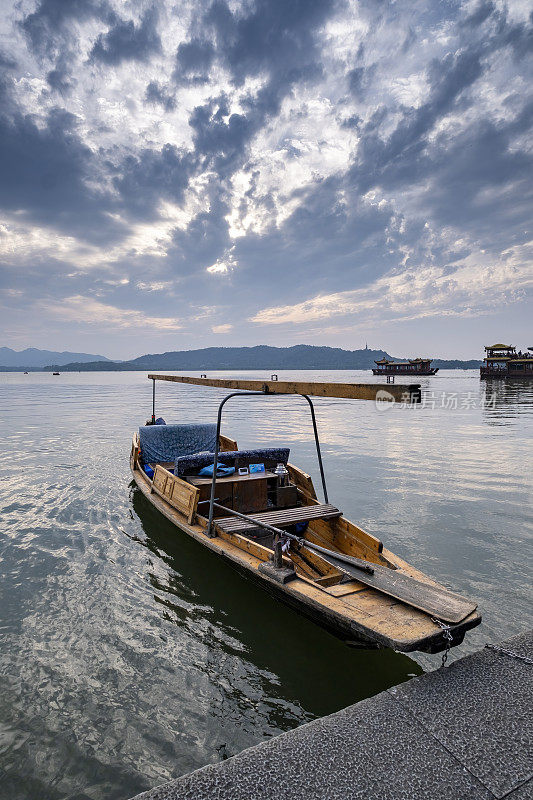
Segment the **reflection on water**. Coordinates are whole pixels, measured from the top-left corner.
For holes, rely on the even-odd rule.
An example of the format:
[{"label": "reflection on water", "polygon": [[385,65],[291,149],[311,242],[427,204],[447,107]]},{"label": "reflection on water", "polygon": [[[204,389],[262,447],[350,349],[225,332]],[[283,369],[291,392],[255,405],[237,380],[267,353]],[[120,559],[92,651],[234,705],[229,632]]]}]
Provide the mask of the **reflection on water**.
[{"label": "reflection on water", "polygon": [[488,379],[484,381],[486,385],[485,392],[485,422],[495,425],[506,424],[508,420],[513,420],[523,413],[529,413],[533,402],[533,379],[498,380]]},{"label": "reflection on water", "polygon": [[[1,375],[2,427],[0,568],[2,575],[0,606],[0,799],[123,798],[377,692],[421,670],[412,659],[387,651],[355,651],[272,598],[174,527],[132,486],[127,462],[131,433],[151,411],[151,385],[142,373],[41,375]],[[457,655],[531,627],[530,497],[533,393],[531,385],[481,383],[475,372],[442,372],[424,382],[425,403],[421,408],[377,410],[372,402],[316,400],[330,498],[351,518],[378,535],[394,551],[458,591],[478,598],[484,614],[484,624],[468,634]],[[223,428],[242,445],[288,444],[292,460],[319,480],[308,408],[300,398],[280,397],[228,403]],[[213,421],[224,391],[163,384],[158,387],[157,411],[170,421]],[[368,373],[305,373],[278,376],[334,380],[370,380]],[[417,658],[426,669],[438,665],[439,657]]]}]

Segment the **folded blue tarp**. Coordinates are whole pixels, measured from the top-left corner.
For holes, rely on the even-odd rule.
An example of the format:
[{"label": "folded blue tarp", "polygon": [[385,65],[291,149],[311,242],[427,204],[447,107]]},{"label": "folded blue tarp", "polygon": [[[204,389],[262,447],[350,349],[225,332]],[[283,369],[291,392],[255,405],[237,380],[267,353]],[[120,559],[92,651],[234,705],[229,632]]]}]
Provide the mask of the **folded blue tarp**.
[{"label": "folded blue tarp", "polygon": [[179,425],[152,425],[139,427],[139,436],[142,464],[168,462],[174,463],[178,457],[189,455],[203,451],[213,451],[216,443],[216,424],[183,424]]},{"label": "folded blue tarp", "polygon": [[[226,465],[234,466],[237,459],[251,463],[260,463],[267,461],[286,464],[288,460],[290,451],[289,448],[263,448],[261,449],[256,449],[232,451],[223,451],[219,453],[219,460]],[[174,474],[181,477],[185,474],[213,464],[214,460],[214,452],[199,452],[193,455],[181,456],[176,459]]]},{"label": "folded blue tarp", "polygon": [[[225,466],[223,463],[217,462],[217,471],[216,473],[217,477],[222,477],[232,475],[235,471],[234,467]],[[214,463],[209,465],[208,465],[201,469],[198,474],[201,476],[212,477],[214,468]]]}]

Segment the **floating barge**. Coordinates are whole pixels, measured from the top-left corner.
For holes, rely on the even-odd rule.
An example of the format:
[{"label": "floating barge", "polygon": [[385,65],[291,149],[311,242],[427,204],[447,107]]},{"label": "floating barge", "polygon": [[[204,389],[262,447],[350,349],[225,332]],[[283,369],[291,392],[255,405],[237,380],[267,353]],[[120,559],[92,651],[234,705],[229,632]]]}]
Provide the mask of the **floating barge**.
[{"label": "floating barge", "polygon": [[384,358],[375,362],[377,366],[372,370],[374,375],[378,375],[393,376],[397,375],[426,376],[435,375],[439,368],[430,366],[432,359],[420,358],[412,359],[402,362],[395,362]]},{"label": "floating barge", "polygon": [[526,352],[519,351],[517,354],[515,346],[500,343],[489,346],[485,346],[485,356],[484,363],[480,368],[480,379],[492,378],[499,379],[533,378],[533,348],[529,347]]},{"label": "floating barge", "polygon": [[[390,647],[400,651],[439,652],[461,643],[467,630],[481,623],[476,603],[452,593],[384,547],[382,540],[350,521],[329,501],[313,404],[309,395],[378,400],[383,392],[382,384],[340,384],[245,381],[200,378],[170,375],[148,375],[153,382],[152,418],[133,435],[130,464],[134,481],[147,500],[177,527],[287,604],[344,639],[364,647]],[[324,501],[318,499],[311,476],[289,462],[289,448],[282,447],[240,450],[236,441],[220,433],[223,407],[229,399],[272,398],[286,394],[301,395],[310,408]],[[155,416],[155,385],[158,380],[233,389],[220,403],[216,425],[194,424],[167,425]],[[418,384],[388,387],[387,400],[404,401],[407,392],[415,402],[421,398]]]}]

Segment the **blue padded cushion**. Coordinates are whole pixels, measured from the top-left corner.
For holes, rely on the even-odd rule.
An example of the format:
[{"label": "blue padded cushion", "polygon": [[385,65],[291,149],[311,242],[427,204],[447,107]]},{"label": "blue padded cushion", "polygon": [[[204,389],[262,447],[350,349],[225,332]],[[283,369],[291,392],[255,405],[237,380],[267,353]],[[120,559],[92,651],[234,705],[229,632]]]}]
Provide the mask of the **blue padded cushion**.
[{"label": "blue padded cushion", "polygon": [[185,456],[202,451],[212,451],[216,443],[216,424],[204,424],[154,425],[139,427],[139,436],[142,464],[150,463],[173,462],[180,456]]},{"label": "blue padded cushion", "polygon": [[[232,451],[223,451],[219,452],[218,462],[228,466],[234,466],[237,459],[242,460],[246,460],[250,463],[261,463],[265,461],[271,461],[287,464],[290,452],[289,448],[264,448],[262,449],[256,449]],[[214,463],[214,452],[200,452],[189,456],[181,456],[176,459],[174,474],[180,478],[185,474],[202,468]]]}]

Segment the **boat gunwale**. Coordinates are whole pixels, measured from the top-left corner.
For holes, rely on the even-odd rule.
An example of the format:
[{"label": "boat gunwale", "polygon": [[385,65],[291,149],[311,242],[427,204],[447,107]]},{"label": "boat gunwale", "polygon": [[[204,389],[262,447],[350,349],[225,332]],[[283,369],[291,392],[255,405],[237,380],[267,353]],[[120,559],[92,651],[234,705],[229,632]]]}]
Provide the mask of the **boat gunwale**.
[{"label": "boat gunwale", "polygon": [[[423,637],[404,639],[391,637],[365,625],[354,618],[355,609],[347,608],[341,597],[334,597],[327,592],[327,588],[299,574],[294,581],[281,585],[249,563],[243,554],[262,560],[239,545],[239,540],[255,545],[261,544],[239,534],[218,535],[212,538],[208,537],[203,526],[197,523],[189,524],[183,514],[175,508],[163,497],[153,492],[152,483],[141,468],[134,453],[135,449],[135,433],[130,461],[130,468],[136,485],[152,505],[180,530],[228,561],[242,574],[246,575],[318,624],[347,639],[361,640],[370,646],[388,647],[403,652],[423,651],[428,652],[438,652],[445,649],[446,643],[441,628]],[[449,629],[454,639],[452,646],[460,644],[466,631],[480,624],[481,616],[477,609],[459,623],[450,625]],[[431,585],[442,586],[383,547],[382,556],[398,568]],[[321,600],[328,598],[327,604],[311,597],[308,591],[303,591],[298,581],[320,593]],[[429,618],[428,614],[389,597],[391,604],[403,606],[411,611]],[[383,596],[378,590],[366,586],[356,592],[358,596],[363,593],[372,598],[372,593]],[[339,600],[345,611],[332,608]],[[233,549],[220,545],[223,541]]]}]

